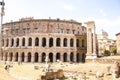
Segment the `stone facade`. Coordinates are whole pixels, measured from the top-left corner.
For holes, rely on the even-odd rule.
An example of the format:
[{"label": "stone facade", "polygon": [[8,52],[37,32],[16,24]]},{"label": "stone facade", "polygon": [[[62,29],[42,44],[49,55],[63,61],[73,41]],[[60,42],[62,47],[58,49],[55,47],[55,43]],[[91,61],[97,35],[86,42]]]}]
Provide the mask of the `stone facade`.
[{"label": "stone facade", "polygon": [[45,57],[48,56],[50,60],[50,62],[55,62],[59,59],[61,61],[66,62],[70,61],[71,62],[83,62],[85,61],[86,49],[87,44],[86,43],[86,29],[82,24],[72,20],[69,21],[57,19],[58,20],[50,19],[39,19],[27,18],[23,18],[18,21],[14,22],[7,23],[3,24],[2,31],[2,44],[0,56],[0,60],[4,61],[27,62],[45,62]]},{"label": "stone facade", "polygon": [[120,33],[119,33],[117,34],[116,35],[116,40],[117,50],[117,54],[120,54]]}]

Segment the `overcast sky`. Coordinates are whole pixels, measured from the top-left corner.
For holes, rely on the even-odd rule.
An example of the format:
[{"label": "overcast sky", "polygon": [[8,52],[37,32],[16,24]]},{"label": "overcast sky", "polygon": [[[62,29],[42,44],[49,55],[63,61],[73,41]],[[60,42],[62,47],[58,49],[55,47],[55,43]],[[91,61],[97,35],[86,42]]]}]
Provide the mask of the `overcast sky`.
[{"label": "overcast sky", "polygon": [[[58,18],[63,19],[69,20],[72,19],[83,23],[89,21],[95,21],[96,27],[96,29],[97,33],[100,29],[104,29],[109,34],[109,38],[113,38],[114,39],[116,38],[115,34],[120,32],[120,0],[4,0],[5,2],[5,10],[4,23],[9,22],[12,20],[14,21],[18,20],[17,21],[21,18],[26,17],[34,17],[36,19],[44,19],[42,18],[48,19],[50,17],[54,19]],[[1,1],[3,0],[0,0]]]}]

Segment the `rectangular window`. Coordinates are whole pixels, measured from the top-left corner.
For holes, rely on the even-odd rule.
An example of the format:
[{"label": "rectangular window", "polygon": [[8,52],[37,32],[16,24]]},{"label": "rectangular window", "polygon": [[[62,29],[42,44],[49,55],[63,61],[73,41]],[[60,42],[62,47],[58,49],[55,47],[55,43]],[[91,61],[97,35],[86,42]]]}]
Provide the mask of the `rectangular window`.
[{"label": "rectangular window", "polygon": [[38,32],[38,28],[34,28],[34,32],[37,33]]},{"label": "rectangular window", "polygon": [[60,26],[58,22],[57,25],[58,28]]},{"label": "rectangular window", "polygon": [[9,34],[9,30],[6,30],[6,34]]},{"label": "rectangular window", "polygon": [[70,30],[68,29],[67,28],[66,33],[69,34]]},{"label": "rectangular window", "polygon": [[23,31],[23,35],[24,33],[25,35],[26,29],[21,30]]},{"label": "rectangular window", "polygon": [[55,33],[55,29],[53,27],[52,29],[52,33]]},{"label": "rectangular window", "polygon": [[30,27],[30,23],[27,23],[27,27]]},{"label": "rectangular window", "polygon": [[20,33],[19,32],[18,28],[17,30],[16,28],[16,34]]},{"label": "rectangular window", "polygon": [[72,34],[75,34],[75,30],[72,30]]},{"label": "rectangular window", "polygon": [[60,29],[60,33],[64,33],[64,30],[62,29]]},{"label": "rectangular window", "polygon": [[47,32],[47,29],[43,27],[42,30],[42,32]]},{"label": "rectangular window", "polygon": [[30,33],[30,28],[27,28],[27,32]]}]

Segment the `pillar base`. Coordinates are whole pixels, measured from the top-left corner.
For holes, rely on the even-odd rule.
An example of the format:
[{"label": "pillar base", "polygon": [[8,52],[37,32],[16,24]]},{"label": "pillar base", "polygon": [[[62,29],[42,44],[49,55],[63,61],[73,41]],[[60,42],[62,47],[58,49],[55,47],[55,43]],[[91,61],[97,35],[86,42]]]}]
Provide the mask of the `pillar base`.
[{"label": "pillar base", "polygon": [[86,62],[95,62],[95,60],[97,57],[97,55],[86,55]]}]

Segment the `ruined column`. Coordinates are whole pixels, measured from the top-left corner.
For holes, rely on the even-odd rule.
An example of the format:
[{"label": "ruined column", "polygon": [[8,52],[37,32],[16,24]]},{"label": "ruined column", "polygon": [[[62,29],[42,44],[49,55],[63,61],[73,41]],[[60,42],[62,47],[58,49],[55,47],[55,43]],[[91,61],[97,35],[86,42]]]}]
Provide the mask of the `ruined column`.
[{"label": "ruined column", "polygon": [[95,25],[94,21],[89,21],[91,22],[85,22],[85,23],[87,26],[87,50],[86,59],[93,59],[97,57],[96,54],[96,36],[95,29]]},{"label": "ruined column", "polygon": [[93,30],[93,55],[97,56],[96,55],[96,33],[95,29],[95,25],[94,23]]}]

